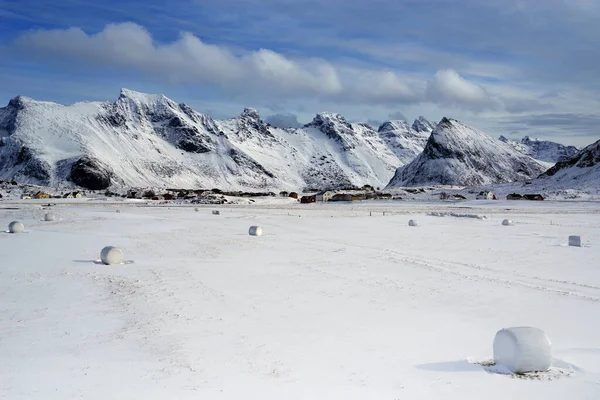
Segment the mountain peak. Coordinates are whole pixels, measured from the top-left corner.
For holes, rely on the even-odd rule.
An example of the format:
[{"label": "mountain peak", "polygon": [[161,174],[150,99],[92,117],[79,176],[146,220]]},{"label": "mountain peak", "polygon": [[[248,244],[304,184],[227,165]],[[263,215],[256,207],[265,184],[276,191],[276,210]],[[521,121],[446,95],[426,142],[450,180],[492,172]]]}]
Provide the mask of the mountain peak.
[{"label": "mountain peak", "polygon": [[535,177],[545,170],[543,166],[531,158],[518,152],[510,145],[497,140],[478,130],[470,127],[457,120],[444,117],[433,130],[423,152],[411,163],[397,170],[388,187],[413,186],[432,184],[471,186],[519,181]]},{"label": "mountain peak", "polygon": [[257,121],[261,120],[258,112],[256,109],[247,107],[246,109],[245,107],[241,115],[242,118],[245,118]]},{"label": "mountain peak", "polygon": [[432,132],[436,125],[428,120],[424,117],[420,116],[413,122],[412,129],[420,133],[425,132]]},{"label": "mountain peak", "polygon": [[410,132],[411,128],[407,122],[403,120],[389,120],[381,124],[377,130],[379,132],[397,131]]},{"label": "mountain peak", "polygon": [[121,88],[119,97],[117,101],[125,101],[125,100],[140,104],[166,104],[173,107],[176,107],[176,103],[165,96],[161,94],[150,94],[136,91],[124,88]]}]

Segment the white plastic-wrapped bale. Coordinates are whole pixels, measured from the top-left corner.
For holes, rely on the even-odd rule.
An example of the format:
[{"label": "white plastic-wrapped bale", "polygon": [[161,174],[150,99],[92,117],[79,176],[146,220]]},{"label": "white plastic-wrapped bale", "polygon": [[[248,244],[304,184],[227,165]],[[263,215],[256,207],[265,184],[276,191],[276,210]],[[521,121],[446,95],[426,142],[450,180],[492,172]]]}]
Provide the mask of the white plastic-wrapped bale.
[{"label": "white plastic-wrapped bale", "polygon": [[569,235],[568,242],[569,246],[580,247],[581,247],[581,237],[579,236],[571,235],[570,237]]},{"label": "white plastic-wrapped bale", "polygon": [[513,327],[498,331],[494,339],[493,348],[495,362],[507,368],[514,373],[520,373],[548,371],[552,361],[551,350],[551,343],[547,336],[541,329],[533,327]]},{"label": "white plastic-wrapped bale", "polygon": [[509,219],[505,219],[502,221],[502,225],[505,226],[511,226],[513,225],[513,221]]},{"label": "white plastic-wrapped bale", "polygon": [[124,253],[120,248],[112,246],[107,246],[102,249],[101,254],[101,262],[107,265],[122,264],[124,260]]},{"label": "white plastic-wrapped bale", "polygon": [[409,221],[408,225],[413,227],[418,226],[418,224],[416,220],[412,220],[413,219],[409,220]]},{"label": "white plastic-wrapped bale", "polygon": [[256,236],[261,236],[263,235],[263,231],[261,227],[257,226],[251,226],[249,229],[249,235]]},{"label": "white plastic-wrapped bale", "polygon": [[46,213],[44,217],[44,221],[54,221],[55,219],[55,217],[53,213],[49,212],[47,213]]},{"label": "white plastic-wrapped bale", "polygon": [[218,210],[213,210],[212,213],[214,215],[220,215],[220,211]]},{"label": "white plastic-wrapped bale", "polygon": [[24,226],[21,222],[17,221],[13,221],[9,224],[8,229],[10,233],[22,233],[25,231]]}]

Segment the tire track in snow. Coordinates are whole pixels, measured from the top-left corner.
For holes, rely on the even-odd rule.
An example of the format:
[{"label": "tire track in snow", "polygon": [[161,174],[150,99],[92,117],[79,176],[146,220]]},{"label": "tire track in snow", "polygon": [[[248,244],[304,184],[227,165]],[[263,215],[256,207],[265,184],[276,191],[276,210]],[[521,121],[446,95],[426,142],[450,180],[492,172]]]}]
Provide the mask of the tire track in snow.
[{"label": "tire track in snow", "polygon": [[443,272],[469,279],[482,280],[509,285],[516,285],[536,290],[577,297],[589,301],[600,302],[600,287],[596,286],[559,280],[528,276],[523,274],[512,272],[507,272],[479,265],[442,260],[424,256],[419,257],[384,248],[334,241],[328,241],[349,248],[360,248],[380,253],[379,258],[397,263],[404,263],[422,266],[430,270]]}]

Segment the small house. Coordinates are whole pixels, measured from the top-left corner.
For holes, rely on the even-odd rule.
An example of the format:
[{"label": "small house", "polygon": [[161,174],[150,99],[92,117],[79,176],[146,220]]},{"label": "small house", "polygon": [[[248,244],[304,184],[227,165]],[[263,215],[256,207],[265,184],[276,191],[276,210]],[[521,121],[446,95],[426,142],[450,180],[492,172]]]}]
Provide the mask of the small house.
[{"label": "small house", "polygon": [[279,193],[280,197],[288,197],[289,195],[290,194],[286,191],[282,191]]},{"label": "small house", "polygon": [[290,194],[289,192],[289,197],[296,199],[298,199],[298,194],[295,192],[291,192]]},{"label": "small house", "polygon": [[315,203],[316,201],[316,196],[314,195],[310,195],[312,196],[302,196],[300,200],[300,202],[305,204],[310,203]]},{"label": "small house", "polygon": [[32,196],[29,194],[22,194],[20,198],[25,200],[26,199],[32,199]]},{"label": "small house", "polygon": [[73,198],[73,194],[70,192],[69,192],[65,194],[64,193],[63,198],[69,199],[72,199]]},{"label": "small house", "polygon": [[166,193],[163,196],[165,201],[166,200],[172,200],[174,199],[174,195],[170,193]]},{"label": "small house", "polygon": [[316,201],[324,202],[325,201],[329,201],[331,198],[333,194],[332,192],[328,191],[322,191],[315,194]]},{"label": "small house", "polygon": [[40,191],[39,191],[33,195],[33,198],[38,199],[49,199],[50,197],[50,195],[44,192]]},{"label": "small house", "polygon": [[379,198],[389,200],[391,200],[393,196],[391,195],[393,194],[387,193],[381,193],[380,195],[379,193]]},{"label": "small house", "polygon": [[487,191],[481,191],[476,197],[477,200],[495,200],[497,199],[493,192]]},{"label": "small house", "polygon": [[351,200],[354,201],[359,201],[363,199],[360,195],[351,195]]},{"label": "small house", "polygon": [[540,194],[525,194],[524,196],[523,194],[523,199],[528,200],[539,201],[543,201],[544,199],[544,197]]},{"label": "small house", "polygon": [[517,193],[514,193],[507,195],[506,199],[509,200],[522,200],[523,198],[523,196]]},{"label": "small house", "polygon": [[74,199],[75,198],[81,198],[83,197],[83,193],[79,191],[75,191],[72,194]]}]

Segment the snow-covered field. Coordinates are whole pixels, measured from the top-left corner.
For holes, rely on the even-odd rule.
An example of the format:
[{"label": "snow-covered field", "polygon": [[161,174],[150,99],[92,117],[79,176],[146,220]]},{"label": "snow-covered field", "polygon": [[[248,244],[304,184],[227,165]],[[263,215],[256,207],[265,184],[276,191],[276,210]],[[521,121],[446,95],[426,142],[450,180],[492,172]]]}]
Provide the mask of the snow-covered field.
[{"label": "snow-covered field", "polygon": [[[400,399],[599,399],[600,391],[600,203],[475,201],[456,204],[428,202],[369,202],[345,204],[288,204],[282,201],[254,205],[218,207],[150,207],[133,204],[112,205],[82,201],[53,207],[57,221],[43,222],[42,202],[0,203],[0,225],[18,219],[24,223],[28,234],[0,233],[0,399]],[[532,380],[494,373],[502,369],[478,365],[491,359],[494,334],[503,327],[532,325],[543,329],[552,341],[554,362],[551,372]],[[125,250],[125,265],[107,266],[97,263],[101,249],[110,244]],[[486,219],[428,216],[431,212],[486,215]],[[568,235],[582,235],[583,248],[566,246]],[[250,225],[261,225],[266,236],[248,236]],[[503,218],[513,219],[515,226],[501,226]],[[408,219],[418,220],[419,227],[408,227]]]}]

